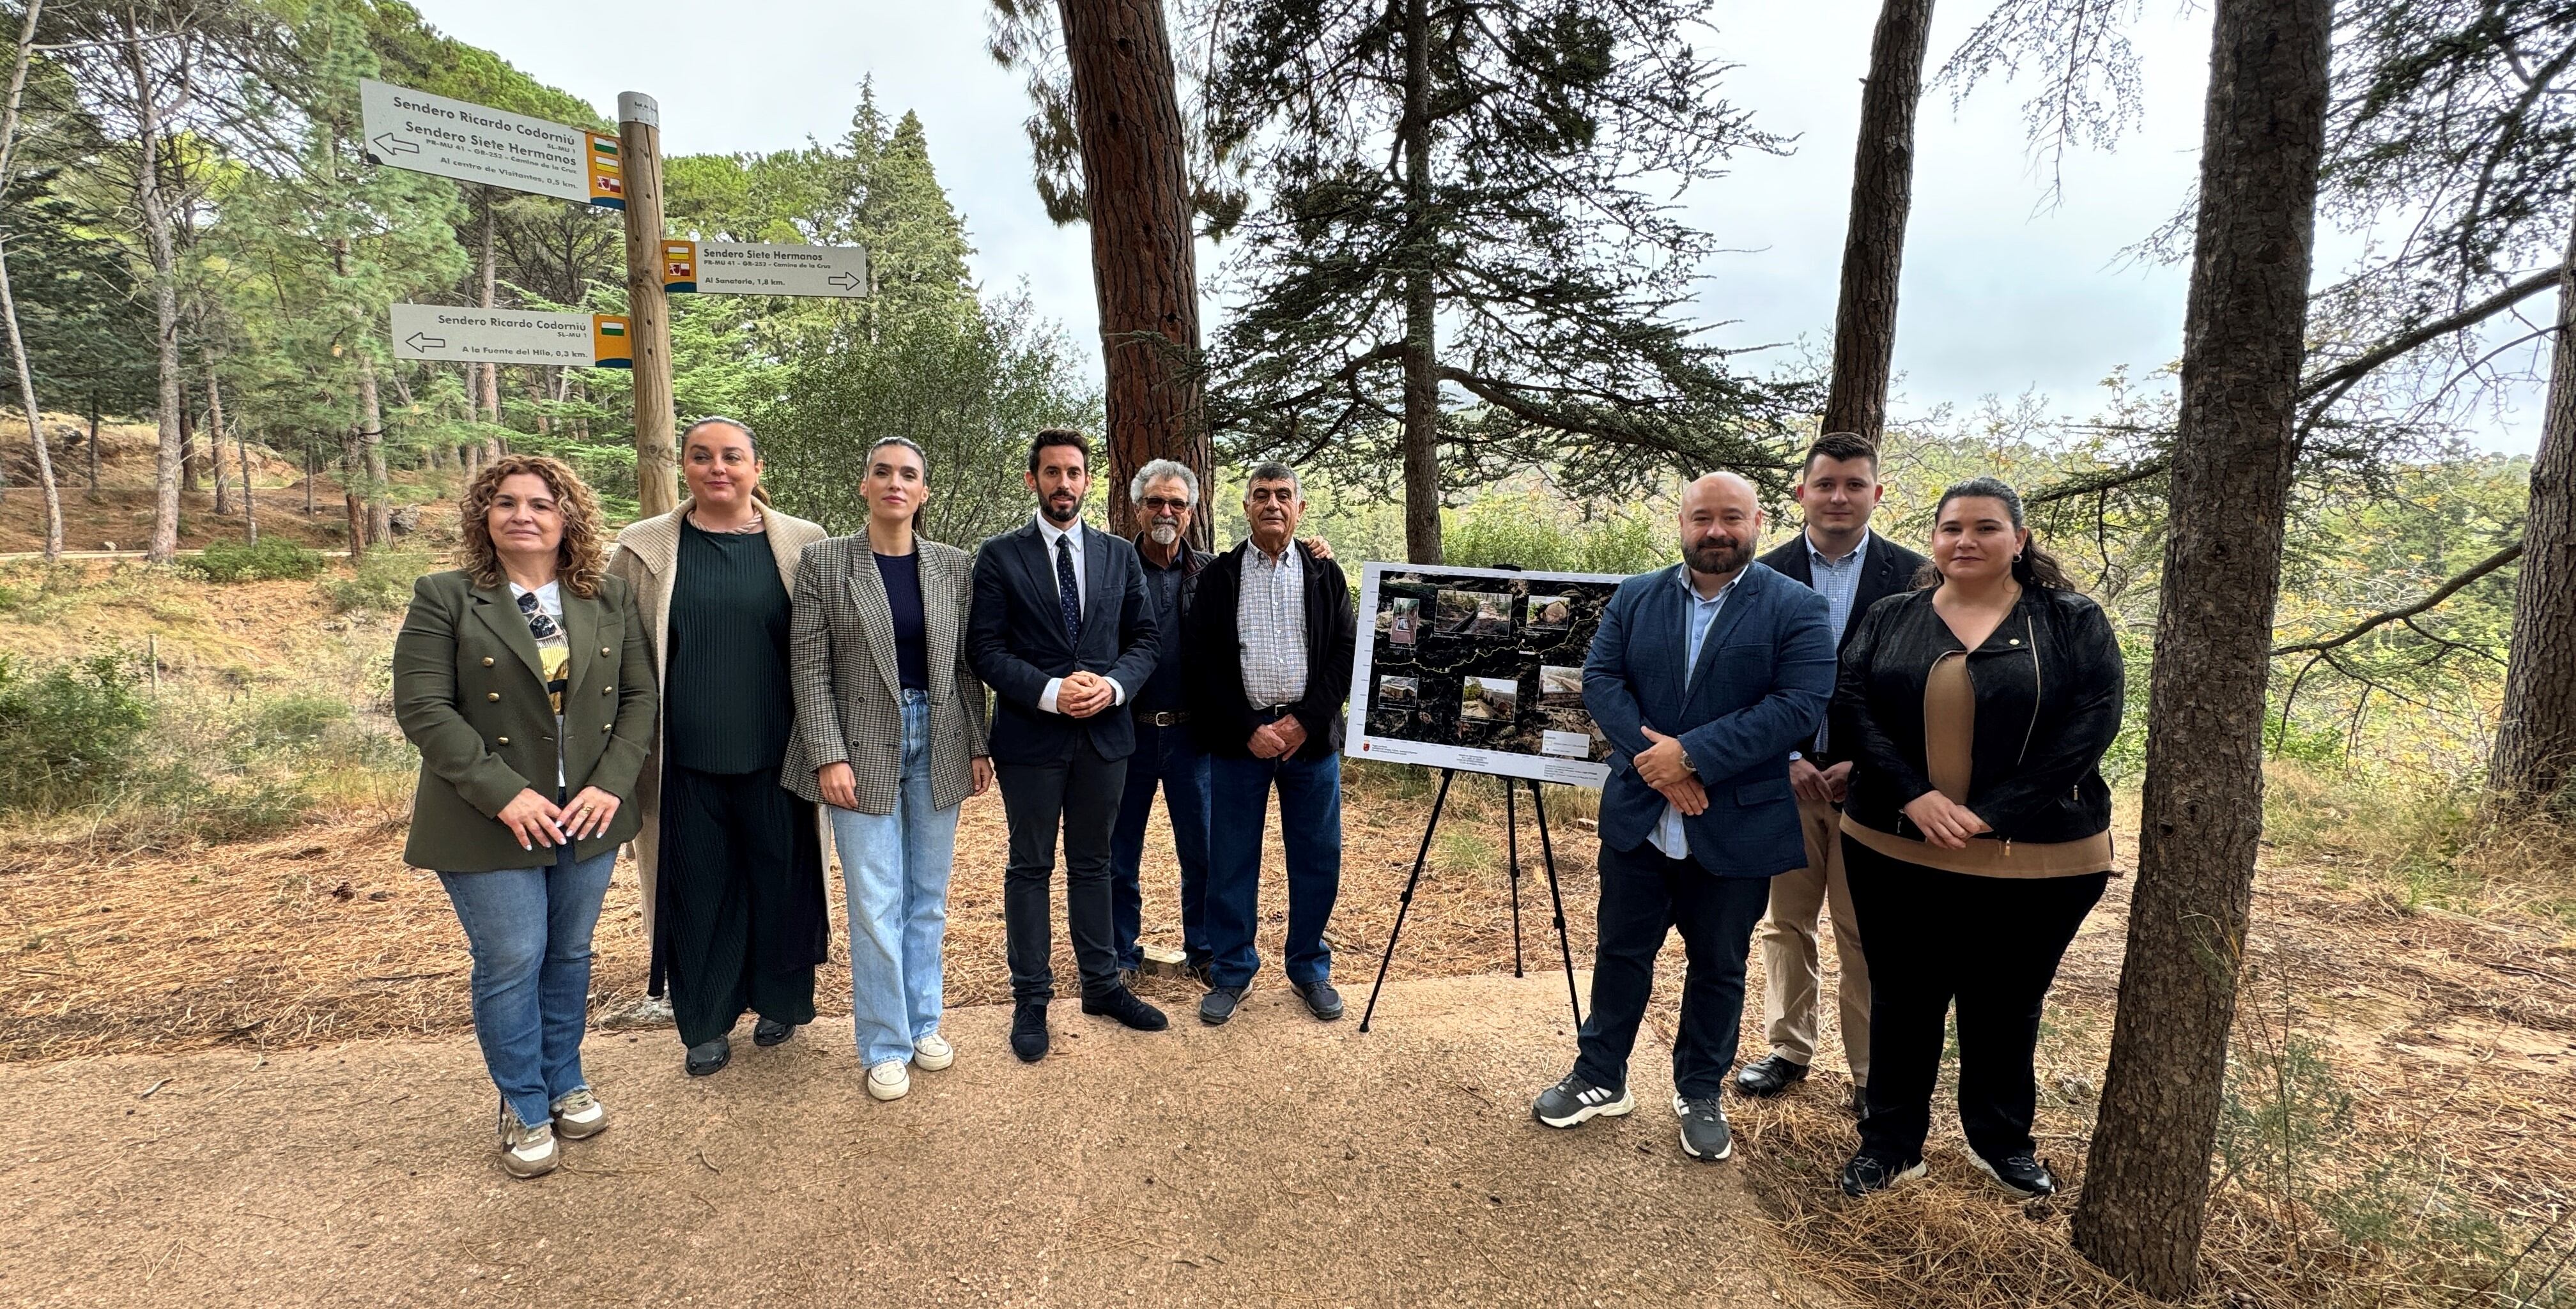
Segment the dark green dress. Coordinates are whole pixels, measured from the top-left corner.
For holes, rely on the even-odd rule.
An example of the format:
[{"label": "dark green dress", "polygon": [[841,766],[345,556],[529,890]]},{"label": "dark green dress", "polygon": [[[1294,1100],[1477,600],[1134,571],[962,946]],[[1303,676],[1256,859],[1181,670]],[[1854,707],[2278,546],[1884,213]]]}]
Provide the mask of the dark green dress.
[{"label": "dark green dress", "polygon": [[790,604],[765,533],[708,533],[683,520],[670,602],[664,678],[664,768],[653,984],[667,987],[682,1040],[693,1046],[727,1033],[747,1008],[775,1021],[801,1025],[813,1020],[814,969],[828,954],[828,921],[814,808],[777,784],[794,710],[788,667]]}]

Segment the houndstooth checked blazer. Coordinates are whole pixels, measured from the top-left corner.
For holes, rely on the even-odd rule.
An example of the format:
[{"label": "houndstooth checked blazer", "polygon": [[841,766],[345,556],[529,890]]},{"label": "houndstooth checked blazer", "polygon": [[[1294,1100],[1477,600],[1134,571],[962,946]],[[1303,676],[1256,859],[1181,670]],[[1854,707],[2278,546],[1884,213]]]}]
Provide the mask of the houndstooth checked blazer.
[{"label": "houndstooth checked blazer", "polygon": [[[828,538],[805,549],[792,590],[791,668],[797,715],[782,771],[781,783],[807,801],[822,802],[815,772],[830,763],[847,762],[852,768],[859,811],[882,816],[894,812],[901,785],[902,723],[896,641],[885,589],[866,535]],[[957,805],[972,789],[971,759],[986,754],[986,691],[964,657],[963,631],[972,597],[969,555],[951,546],[917,540],[929,677],[932,807],[943,810]]]}]

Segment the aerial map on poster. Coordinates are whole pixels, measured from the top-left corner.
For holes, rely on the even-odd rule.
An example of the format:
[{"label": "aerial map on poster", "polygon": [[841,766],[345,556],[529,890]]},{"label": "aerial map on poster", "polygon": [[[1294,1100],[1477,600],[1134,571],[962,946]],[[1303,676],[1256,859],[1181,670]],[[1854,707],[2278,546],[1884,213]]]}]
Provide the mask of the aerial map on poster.
[{"label": "aerial map on poster", "polygon": [[1608,746],[1582,704],[1582,667],[1605,603],[1623,578],[1615,576],[1371,563],[1364,566],[1360,603],[1364,624],[1356,650],[1346,754],[1351,756],[1598,787],[1606,781]]}]

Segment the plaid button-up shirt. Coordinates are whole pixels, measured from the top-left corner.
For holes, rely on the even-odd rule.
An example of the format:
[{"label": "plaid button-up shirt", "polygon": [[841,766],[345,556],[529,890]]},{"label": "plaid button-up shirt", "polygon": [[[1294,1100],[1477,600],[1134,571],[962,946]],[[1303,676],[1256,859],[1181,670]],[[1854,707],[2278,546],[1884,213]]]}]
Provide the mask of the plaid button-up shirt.
[{"label": "plaid button-up shirt", "polygon": [[1249,706],[1258,710],[1293,703],[1305,695],[1308,658],[1303,604],[1302,558],[1298,546],[1292,540],[1274,561],[1254,543],[1245,551],[1237,616],[1243,681]]}]

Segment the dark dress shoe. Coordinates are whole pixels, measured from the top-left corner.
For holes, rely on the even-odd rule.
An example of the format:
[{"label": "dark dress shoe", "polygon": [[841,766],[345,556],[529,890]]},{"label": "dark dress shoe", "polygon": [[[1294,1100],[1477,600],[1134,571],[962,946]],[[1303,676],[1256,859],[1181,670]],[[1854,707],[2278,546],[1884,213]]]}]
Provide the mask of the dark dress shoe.
[{"label": "dark dress shoe", "polygon": [[1312,983],[1294,988],[1315,1018],[1321,1021],[1334,1021],[1343,1016],[1344,1006],[1342,998],[1328,980],[1320,979]]},{"label": "dark dress shoe", "polygon": [[1089,1015],[1108,1016],[1130,1029],[1142,1031],[1161,1031],[1168,1027],[1168,1019],[1161,1010],[1141,1000],[1124,987],[1097,997],[1085,997],[1080,1004],[1082,1012]]},{"label": "dark dress shoe", "polygon": [[1016,1056],[1024,1062],[1035,1062],[1044,1057],[1049,1047],[1045,1003],[1023,1002],[1016,1006],[1010,1035],[1010,1044]]},{"label": "dark dress shoe", "polygon": [[688,1047],[685,1066],[688,1075],[694,1077],[708,1076],[722,1069],[729,1063],[731,1050],[729,1036],[720,1035],[707,1042]]},{"label": "dark dress shoe", "polygon": [[1809,1068],[1774,1053],[1746,1066],[1737,1073],[1735,1080],[1736,1089],[1740,1094],[1755,1098],[1768,1098],[1779,1094],[1808,1075]]},{"label": "dark dress shoe", "polygon": [[1212,985],[1203,998],[1199,1007],[1199,1015],[1204,1023],[1211,1026],[1224,1024],[1235,1014],[1248,990],[1246,986]]},{"label": "dark dress shoe", "polygon": [[795,1031],[795,1025],[762,1018],[757,1022],[754,1032],[754,1043],[761,1047],[774,1047],[790,1039]]}]

